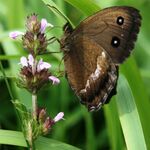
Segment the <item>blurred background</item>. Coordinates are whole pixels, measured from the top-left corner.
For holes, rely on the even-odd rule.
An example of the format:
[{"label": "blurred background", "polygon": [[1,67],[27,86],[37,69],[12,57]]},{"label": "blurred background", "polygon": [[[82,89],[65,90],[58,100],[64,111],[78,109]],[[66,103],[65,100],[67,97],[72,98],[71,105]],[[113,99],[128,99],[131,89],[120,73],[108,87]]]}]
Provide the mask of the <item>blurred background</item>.
[{"label": "blurred background", "polygon": [[[117,150],[126,149],[125,143],[120,124],[118,114],[116,107],[115,96],[108,105],[106,105],[100,110],[98,112],[90,113],[80,104],[77,98],[71,90],[65,77],[61,77],[61,83],[57,86],[46,87],[41,90],[38,96],[38,104],[42,107],[46,107],[50,116],[53,117],[60,111],[64,111],[65,115],[65,120],[58,123],[56,125],[51,131],[48,137],[73,145],[82,149],[91,150]],[[59,38],[63,35],[62,30],[64,23],[62,16],[57,16],[40,0],[0,0],[0,59],[5,70],[6,75],[9,77],[9,82],[13,96],[21,101],[29,108],[31,108],[31,95],[26,90],[17,88],[15,83],[12,77],[17,76],[19,71],[18,61],[22,55],[27,55],[26,51],[21,46],[20,42],[11,40],[8,36],[10,31],[18,30],[23,31],[25,30],[25,23],[26,17],[32,13],[38,14],[39,19],[46,18],[51,24],[59,26],[50,32],[50,36],[55,36]],[[135,97],[140,97],[143,111],[148,107],[145,102],[146,98],[149,102],[150,98],[150,41],[149,43],[150,35],[150,0],[94,0],[96,6],[102,9],[106,7],[120,5],[126,5],[135,7],[140,10],[142,17],[142,25],[136,46],[132,54],[131,59],[127,60],[121,67],[121,72],[124,73],[127,78]],[[15,110],[10,100],[10,96],[5,81],[2,77],[2,73],[0,73],[0,114],[0,128],[10,130],[21,130],[19,121]],[[80,9],[76,8],[69,4],[67,0],[53,0],[60,9],[65,13],[75,26],[81,21],[88,16]],[[52,71],[56,71],[62,58],[62,53],[54,54],[44,57],[45,60],[52,64]],[[0,145],[0,149],[5,150],[13,150],[22,149],[14,146]],[[59,44],[56,42],[49,47],[49,51],[59,51]],[[63,62],[60,67],[63,71]],[[148,119],[150,118],[149,112],[147,115]],[[82,0],[81,2],[87,0]]]}]

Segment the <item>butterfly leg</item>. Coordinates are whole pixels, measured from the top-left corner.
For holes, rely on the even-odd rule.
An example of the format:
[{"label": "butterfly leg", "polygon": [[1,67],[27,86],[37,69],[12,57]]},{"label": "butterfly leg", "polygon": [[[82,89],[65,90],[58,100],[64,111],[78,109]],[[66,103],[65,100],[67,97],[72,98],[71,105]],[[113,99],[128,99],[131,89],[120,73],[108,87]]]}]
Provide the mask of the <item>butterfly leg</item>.
[{"label": "butterfly leg", "polygon": [[56,40],[59,44],[60,42],[60,40],[56,37],[52,37],[48,39],[48,44],[51,44],[55,42]]}]

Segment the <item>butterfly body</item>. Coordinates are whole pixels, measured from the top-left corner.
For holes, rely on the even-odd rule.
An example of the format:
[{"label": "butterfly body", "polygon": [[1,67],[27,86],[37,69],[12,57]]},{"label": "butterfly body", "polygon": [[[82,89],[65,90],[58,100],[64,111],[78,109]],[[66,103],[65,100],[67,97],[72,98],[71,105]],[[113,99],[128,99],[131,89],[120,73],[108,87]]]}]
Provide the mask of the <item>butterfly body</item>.
[{"label": "butterfly body", "polygon": [[131,7],[111,7],[98,12],[84,20],[74,29],[73,29],[68,22],[64,27],[64,35],[61,40],[61,48],[64,53],[64,62],[66,75],[70,85],[74,91],[76,95],[80,98],[81,103],[87,107],[89,111],[97,110],[113,96],[116,92],[116,88],[118,76],[118,65],[124,61],[129,55],[134,46],[135,41],[139,30],[140,22],[141,18],[138,11]]}]

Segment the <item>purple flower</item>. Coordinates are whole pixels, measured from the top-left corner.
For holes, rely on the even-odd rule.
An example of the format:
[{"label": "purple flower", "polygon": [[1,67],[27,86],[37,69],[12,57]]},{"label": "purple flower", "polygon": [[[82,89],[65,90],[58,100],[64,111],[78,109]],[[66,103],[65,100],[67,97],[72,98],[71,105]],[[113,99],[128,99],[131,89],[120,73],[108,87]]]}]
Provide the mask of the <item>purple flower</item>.
[{"label": "purple flower", "polygon": [[47,27],[53,27],[53,25],[47,22],[47,20],[43,18],[42,20],[41,18],[41,30],[40,28],[41,33],[45,33],[44,32]]},{"label": "purple flower", "polygon": [[49,63],[45,62],[44,63],[42,59],[41,58],[37,65],[37,72],[39,72],[44,69],[49,69],[51,66]]},{"label": "purple flower", "polygon": [[63,118],[64,116],[64,112],[61,112],[57,114],[53,120],[55,121],[53,122],[58,122],[60,120],[65,119]]},{"label": "purple flower", "polygon": [[28,66],[28,62],[27,58],[23,56],[23,57],[20,58],[20,62],[19,65],[20,63],[23,67],[26,66],[27,67]]},{"label": "purple flower", "polygon": [[26,66],[27,68],[30,64],[31,67],[33,67],[34,61],[34,59],[32,55],[30,53],[28,56],[28,60],[25,56],[22,56],[20,59],[20,63],[18,63],[22,65],[22,67]]},{"label": "purple flower", "polygon": [[52,82],[52,84],[59,84],[60,82],[60,81],[57,77],[53,76],[49,76],[49,78]]},{"label": "purple flower", "polygon": [[24,33],[19,31],[13,31],[15,32],[10,32],[9,35],[10,38],[15,39],[19,36],[22,35],[24,35]]},{"label": "purple flower", "polygon": [[[26,66],[26,67],[31,66],[32,69],[34,66],[34,62],[35,64],[34,60],[35,61],[33,56],[30,54],[28,55],[28,59],[24,56],[20,58],[20,62],[19,65],[20,63],[23,67]],[[37,64],[36,68],[37,72],[39,72],[43,70],[44,69],[48,70],[51,66],[52,65],[48,63],[43,61],[41,58]]]},{"label": "purple flower", "polygon": [[28,56],[28,62],[31,67],[33,67],[35,59],[34,61],[34,59],[32,55],[30,53]]}]

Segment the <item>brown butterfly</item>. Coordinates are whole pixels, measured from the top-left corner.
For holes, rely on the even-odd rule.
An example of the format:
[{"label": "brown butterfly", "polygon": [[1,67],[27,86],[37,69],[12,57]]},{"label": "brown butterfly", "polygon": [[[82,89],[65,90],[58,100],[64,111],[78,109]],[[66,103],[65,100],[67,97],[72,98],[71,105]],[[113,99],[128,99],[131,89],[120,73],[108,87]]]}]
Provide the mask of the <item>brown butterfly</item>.
[{"label": "brown butterfly", "polygon": [[129,56],[131,51],[134,47],[134,42],[136,41],[139,30],[141,23],[141,17],[138,10],[132,7],[122,6],[117,6],[104,9],[87,18],[78,25],[74,30],[68,22],[64,27],[64,35],[61,40],[61,48],[64,53],[64,62],[66,75],[68,80],[71,87],[75,93],[80,99],[81,103],[87,107],[89,111],[98,110],[103,104],[107,103],[112,96],[116,94],[116,88],[118,76],[118,66]]}]

